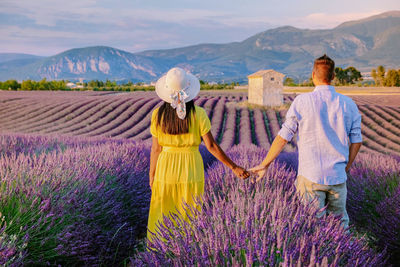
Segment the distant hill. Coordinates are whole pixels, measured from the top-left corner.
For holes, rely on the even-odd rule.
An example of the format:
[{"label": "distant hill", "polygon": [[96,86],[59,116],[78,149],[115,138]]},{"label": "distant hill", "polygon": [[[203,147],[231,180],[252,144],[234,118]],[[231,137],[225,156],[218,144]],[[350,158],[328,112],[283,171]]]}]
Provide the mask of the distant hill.
[{"label": "distant hill", "polygon": [[35,59],[39,59],[43,57],[39,56],[27,54],[19,53],[0,53],[0,63],[10,61],[18,60]]},{"label": "distant hill", "polygon": [[12,78],[19,79],[75,79],[82,78],[86,79],[148,81],[154,81],[172,66],[180,66],[189,70],[202,79],[210,81],[245,81],[247,75],[260,69],[267,69],[271,68],[284,73],[289,76],[303,78],[308,76],[311,70],[313,60],[325,53],[332,57],[338,65],[344,67],[351,65],[362,71],[369,71],[374,67],[381,65],[394,68],[400,68],[400,11],[391,11],[382,14],[355,21],[346,22],[332,29],[320,30],[299,29],[291,26],[286,26],[268,30],[255,35],[241,42],[222,44],[202,44],[174,49],[146,51],[134,54],[109,47],[93,47],[73,49],[51,57],[37,59],[33,59],[29,62],[13,61],[2,62],[0,53],[0,81]]},{"label": "distant hill", "polygon": [[163,67],[162,60],[156,63],[152,60],[145,57],[109,47],[101,46],[96,47],[78,48],[69,50],[53,56],[35,60],[25,65],[20,65],[16,68],[14,67],[17,60],[4,62],[0,63],[0,80],[12,78],[20,80],[25,79],[40,79],[45,78],[50,80],[55,79],[67,79],[72,80],[80,78],[87,80],[95,79],[104,80],[108,79],[115,80],[122,80],[145,81],[155,79],[159,75],[160,71],[164,71],[167,67]]}]

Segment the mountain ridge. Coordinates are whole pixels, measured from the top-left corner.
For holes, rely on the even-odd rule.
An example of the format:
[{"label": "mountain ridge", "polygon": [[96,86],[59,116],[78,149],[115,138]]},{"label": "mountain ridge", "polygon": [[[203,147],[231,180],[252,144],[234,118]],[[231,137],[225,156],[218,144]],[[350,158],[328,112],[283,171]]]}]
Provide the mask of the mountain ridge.
[{"label": "mountain ridge", "polygon": [[378,65],[384,65],[391,68],[400,66],[400,56],[397,51],[400,46],[400,11],[391,11],[359,20],[345,22],[331,29],[322,29],[316,30],[302,29],[287,25],[264,31],[256,34],[240,42],[217,44],[206,43],[176,48],[159,50],[149,50],[136,53],[132,53],[111,47],[101,46],[78,48],[71,49],[50,57],[31,57],[1,62],[1,56],[5,54],[0,52],[0,81],[13,78],[18,80],[29,79],[65,79],[74,80],[81,78],[86,80],[99,79],[142,81],[154,81],[171,67],[180,66],[195,74],[201,79],[209,81],[245,81],[247,75],[261,69],[274,69],[295,78],[301,78],[308,77],[315,58],[325,53],[332,57],[339,66],[345,67],[351,65],[362,71],[367,71]]}]

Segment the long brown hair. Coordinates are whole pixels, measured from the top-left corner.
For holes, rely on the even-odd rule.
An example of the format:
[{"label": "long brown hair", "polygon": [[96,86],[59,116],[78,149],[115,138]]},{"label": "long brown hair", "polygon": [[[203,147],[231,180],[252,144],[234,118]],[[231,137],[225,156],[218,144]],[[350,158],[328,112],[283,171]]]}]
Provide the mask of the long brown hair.
[{"label": "long brown hair", "polygon": [[175,135],[188,133],[191,122],[191,117],[195,112],[195,108],[194,101],[192,100],[186,103],[186,116],[183,120],[178,117],[175,109],[172,108],[170,103],[164,102],[160,107],[158,111],[157,122],[157,127],[161,127],[161,130],[165,133]]}]

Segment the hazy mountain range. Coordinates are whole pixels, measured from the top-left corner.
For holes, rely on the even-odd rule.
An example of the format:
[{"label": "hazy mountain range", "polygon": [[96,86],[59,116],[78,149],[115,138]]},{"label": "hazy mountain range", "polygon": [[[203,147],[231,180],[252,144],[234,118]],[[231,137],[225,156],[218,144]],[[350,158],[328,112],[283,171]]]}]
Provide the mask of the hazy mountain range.
[{"label": "hazy mountain range", "polygon": [[224,44],[202,44],[180,48],[161,50],[154,50],[135,53],[131,53],[110,47],[101,46],[72,49],[50,57],[40,57],[32,55],[20,54],[0,53],[0,80],[15,79],[19,80],[30,79],[38,80],[43,78],[76,80],[82,78],[86,80],[97,79],[144,81],[154,81],[173,66],[181,66],[195,74],[201,79],[209,81],[245,81],[247,75],[262,69],[274,69],[292,77],[299,78],[307,77],[311,71],[313,59],[326,53],[334,59],[337,65],[343,67],[351,65],[362,71],[368,71],[380,65],[392,68],[400,68],[400,11],[390,11],[382,14],[355,21],[346,22],[332,29],[318,30],[300,29],[290,26],[286,26],[268,30],[255,35],[243,41]]}]

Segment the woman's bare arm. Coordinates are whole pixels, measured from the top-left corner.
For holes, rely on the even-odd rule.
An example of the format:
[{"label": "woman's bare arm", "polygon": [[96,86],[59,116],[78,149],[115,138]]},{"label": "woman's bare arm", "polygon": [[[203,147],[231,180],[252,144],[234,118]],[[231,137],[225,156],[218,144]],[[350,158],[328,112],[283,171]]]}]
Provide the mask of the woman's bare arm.
[{"label": "woman's bare arm", "polygon": [[224,152],[216,142],[210,131],[208,133],[203,136],[202,137],[205,145],[209,152],[220,161],[228,167],[234,172],[236,176],[240,178],[245,179],[249,177],[249,173],[244,169],[243,168],[236,165]]},{"label": "woman's bare arm", "polygon": [[152,137],[152,143],[150,161],[149,182],[150,188],[151,186],[151,189],[154,181],[154,178],[156,167],[157,162],[159,155],[162,150],[162,146],[160,144],[159,146],[158,140],[156,137]]}]

